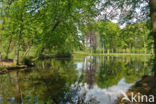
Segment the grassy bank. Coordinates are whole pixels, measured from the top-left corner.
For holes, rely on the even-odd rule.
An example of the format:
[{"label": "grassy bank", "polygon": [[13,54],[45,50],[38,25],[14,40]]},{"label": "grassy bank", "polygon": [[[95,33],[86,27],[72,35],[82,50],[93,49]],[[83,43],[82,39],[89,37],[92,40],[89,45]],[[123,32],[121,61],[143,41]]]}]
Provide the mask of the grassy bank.
[{"label": "grassy bank", "polygon": [[74,52],[73,55],[78,55],[89,56],[87,55],[96,56],[153,56],[153,54],[149,54],[137,53],[106,53],[102,54],[98,53],[94,53],[80,52]]}]

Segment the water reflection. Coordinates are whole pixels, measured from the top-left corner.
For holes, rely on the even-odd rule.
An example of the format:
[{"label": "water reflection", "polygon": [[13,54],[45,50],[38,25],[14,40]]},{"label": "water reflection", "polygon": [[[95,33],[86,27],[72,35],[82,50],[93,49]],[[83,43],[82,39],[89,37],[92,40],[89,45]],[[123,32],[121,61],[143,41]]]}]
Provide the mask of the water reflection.
[{"label": "water reflection", "polygon": [[[96,85],[94,85],[92,89],[89,89],[87,84],[84,84],[84,86],[81,86],[80,95],[81,97],[85,92],[85,103],[92,100],[93,99],[95,99],[96,103],[95,102],[93,103],[88,103],[91,104],[115,104],[115,103],[117,99],[121,94],[121,91],[125,92],[129,89],[128,88],[132,86],[134,84],[130,84],[126,83],[124,79],[123,79],[119,81],[118,84],[105,89],[100,88]],[[81,102],[80,104],[82,104]]]},{"label": "water reflection", "polygon": [[121,91],[126,92],[136,81],[140,80],[142,76],[146,75],[151,74],[151,72],[152,66],[149,65],[148,58],[142,57],[95,57],[87,56],[89,57],[85,57],[84,62],[81,64],[79,63],[78,65],[82,65],[81,68],[78,66],[80,70],[83,70],[80,78],[83,79],[82,77],[84,77],[85,81],[83,82],[84,86],[80,87],[83,89],[80,92],[86,93],[86,101],[89,101],[93,97],[102,104],[115,104],[116,99],[121,95]]},{"label": "water reflection", "polygon": [[86,82],[89,88],[89,89],[93,88],[93,86],[96,82],[96,63],[97,65],[96,61],[96,57],[88,56],[90,57],[86,57],[84,63],[85,77]]},{"label": "water reflection", "polygon": [[88,56],[80,59],[66,60],[56,60],[52,59],[50,60],[38,61],[35,68],[30,69],[26,71],[16,71],[8,73],[9,74],[0,75],[0,104],[10,104],[8,103],[15,104],[100,104],[98,103],[105,104],[114,104],[118,96],[120,96],[120,90],[126,91],[137,81],[144,75],[151,74],[151,67],[148,63],[149,58],[143,57],[98,57]]}]

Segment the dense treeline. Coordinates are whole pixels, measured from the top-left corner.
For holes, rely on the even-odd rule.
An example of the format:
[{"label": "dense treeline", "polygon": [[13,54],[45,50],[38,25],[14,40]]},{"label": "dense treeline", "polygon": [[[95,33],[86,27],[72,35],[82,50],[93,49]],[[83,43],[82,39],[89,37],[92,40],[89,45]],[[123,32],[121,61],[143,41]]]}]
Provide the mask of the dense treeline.
[{"label": "dense treeline", "polygon": [[[146,53],[153,53],[153,38],[151,34],[151,31],[150,22],[146,22],[142,21],[138,23],[132,24],[127,24],[124,28],[120,28],[119,25],[107,20],[100,20],[100,21],[90,24],[88,24],[84,27],[82,28],[83,36],[86,38],[84,44],[86,44],[87,48],[89,49],[93,49],[93,46],[88,44],[92,44],[90,41],[92,40],[90,34],[91,30],[93,32],[96,38],[95,40],[97,44],[96,43],[96,48],[97,52],[104,53]],[[100,43],[97,42],[101,41],[100,42]],[[89,40],[88,38],[89,36]]]}]

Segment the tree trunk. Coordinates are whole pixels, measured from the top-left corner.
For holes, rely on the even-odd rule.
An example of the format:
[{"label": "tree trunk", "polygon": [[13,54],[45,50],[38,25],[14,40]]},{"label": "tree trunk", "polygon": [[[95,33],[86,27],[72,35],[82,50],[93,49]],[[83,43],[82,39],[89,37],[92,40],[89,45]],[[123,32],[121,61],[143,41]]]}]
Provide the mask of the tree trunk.
[{"label": "tree trunk", "polygon": [[0,61],[2,61],[2,56],[0,51]]},{"label": "tree trunk", "polygon": [[103,55],[104,53],[104,43],[103,45]]},{"label": "tree trunk", "polygon": [[19,54],[20,42],[21,30],[21,26],[20,26],[18,31],[17,40],[15,52],[14,63],[17,65],[19,65]]},{"label": "tree trunk", "polygon": [[9,42],[7,50],[6,59],[8,59],[8,58],[10,47],[12,41],[12,37],[11,35]]},{"label": "tree trunk", "polygon": [[144,36],[143,35],[144,47],[144,54],[146,54],[147,53],[145,40]]},{"label": "tree trunk", "polygon": [[133,52],[132,51],[132,46],[130,41],[129,46],[129,53]]},{"label": "tree trunk", "polygon": [[31,48],[31,46],[28,46],[28,47],[25,52],[24,51],[23,57],[27,56],[27,55],[29,52]]},{"label": "tree trunk", "polygon": [[93,46],[93,52],[96,53],[96,46]]},{"label": "tree trunk", "polygon": [[152,50],[151,51],[153,52],[151,52],[153,56],[154,52],[154,45],[152,43]]},{"label": "tree trunk", "polygon": [[45,48],[43,47],[40,52],[39,54],[39,58],[41,58],[41,60],[44,56],[43,55]]},{"label": "tree trunk", "polygon": [[19,76],[19,72],[16,72],[15,76],[14,80],[15,78],[16,91],[16,103],[18,104],[22,104],[22,97],[21,88],[19,84],[19,79],[20,81]]},{"label": "tree trunk", "polygon": [[150,6],[150,14],[152,22],[152,28],[154,40],[154,53],[155,57],[154,61],[154,65],[153,69],[154,67],[155,76],[156,78],[156,0],[150,0],[149,4]]},{"label": "tree trunk", "polygon": [[107,53],[108,55],[110,52],[108,48]]},{"label": "tree trunk", "polygon": [[126,47],[124,50],[124,53],[126,53]]},{"label": "tree trunk", "polygon": [[114,53],[114,49],[112,47],[112,53]]}]

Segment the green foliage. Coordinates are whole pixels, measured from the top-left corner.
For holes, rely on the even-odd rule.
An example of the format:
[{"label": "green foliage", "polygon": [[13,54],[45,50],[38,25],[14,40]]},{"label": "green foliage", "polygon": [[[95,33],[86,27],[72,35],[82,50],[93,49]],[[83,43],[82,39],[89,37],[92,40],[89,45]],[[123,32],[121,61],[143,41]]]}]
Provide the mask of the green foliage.
[{"label": "green foliage", "polygon": [[[15,50],[15,57],[18,58],[19,56],[19,52],[23,51],[22,52],[24,56],[28,55],[28,54],[32,47],[35,47],[36,55],[37,56],[43,54],[46,52],[60,53],[65,51],[65,54],[70,53],[75,49],[76,49],[83,46],[80,42],[80,38],[78,28],[84,24],[85,22],[89,22],[91,18],[95,17],[97,14],[97,8],[95,8],[96,2],[98,1],[92,0],[65,0],[67,1],[59,0],[52,0],[54,1],[48,0],[37,0],[39,1],[33,0],[14,0],[16,1],[12,1],[2,2],[2,9],[3,14],[1,15],[3,23],[1,25],[0,23],[0,28],[2,31],[0,35],[0,42],[3,43],[0,48],[1,48],[1,52],[7,57],[10,52]],[[61,52],[56,52],[59,51]]]},{"label": "green foliage", "polygon": [[100,21],[97,23],[98,27],[98,31],[100,35],[101,44],[104,45],[105,48],[108,49],[115,49],[119,47],[120,40],[119,42],[120,38],[119,38],[121,30],[119,26],[116,24],[109,21]]},{"label": "green foliage", "polygon": [[[96,33],[96,37],[99,37],[99,40],[95,41],[97,42],[97,47],[99,47],[101,48],[96,51],[99,53],[107,53],[105,52],[112,53],[149,53],[153,53],[153,46],[150,44],[153,44],[153,38],[149,35],[151,32],[150,21],[144,22],[146,21],[142,21],[134,24],[127,24],[122,30],[119,26],[119,25],[112,22],[108,20],[101,20],[97,22],[94,21],[92,24],[87,24],[81,29],[83,38],[85,38],[89,32],[95,31]],[[85,39],[83,43],[84,45],[87,43]]]},{"label": "green foliage", "polygon": [[[111,1],[107,0],[104,2],[97,0],[58,0],[37,0],[17,0],[13,1],[2,2],[1,13],[1,18],[2,22],[0,25],[1,32],[0,35],[0,44],[1,42],[0,51],[7,59],[10,55],[10,53],[14,53],[14,60],[20,56],[29,56],[29,53],[36,53],[32,56],[41,56],[45,54],[57,54],[57,56],[62,54],[66,56],[71,56],[72,52],[76,50],[82,50],[86,49],[85,44],[85,39],[86,35],[90,32],[94,32],[96,36],[96,46],[89,50],[96,52],[95,49],[99,49],[96,51],[99,53],[111,52],[112,53],[116,52],[117,53],[133,52],[137,53],[152,53],[152,38],[148,39],[148,35],[151,31],[150,21],[145,22],[141,21],[135,24],[132,22],[123,29],[120,28],[118,24],[111,22],[109,18],[105,18],[97,20],[96,19],[104,8],[109,8],[117,6],[118,10],[119,9],[125,10],[125,7],[130,5],[130,8],[138,8],[139,7],[138,3],[144,3],[144,1],[139,1],[137,0],[134,2],[126,0],[126,1],[121,0],[117,1],[113,0]],[[121,19],[126,20],[131,18],[131,13],[135,11],[135,9],[128,14],[123,11],[121,13]],[[123,14],[127,14],[124,16]],[[124,4],[125,6],[121,5]],[[114,15],[112,11],[113,16]]]},{"label": "green foliage", "polygon": [[61,58],[62,57],[63,58],[68,57],[72,57],[72,53],[71,53],[68,51],[58,51],[56,55],[56,57]]},{"label": "green foliage", "polygon": [[128,48],[132,51],[133,48],[138,49],[144,49],[144,52],[148,47],[152,47],[147,45],[153,41],[153,39],[149,39],[148,36],[151,31],[152,30],[147,27],[147,23],[142,21],[142,22],[135,24],[131,24],[126,26],[123,30],[121,36],[123,40],[124,46],[123,44],[124,48]]},{"label": "green foliage", "polygon": [[33,57],[28,56],[30,57],[26,56],[28,57],[23,57],[21,62],[25,65],[30,66],[34,65],[33,64]]}]

